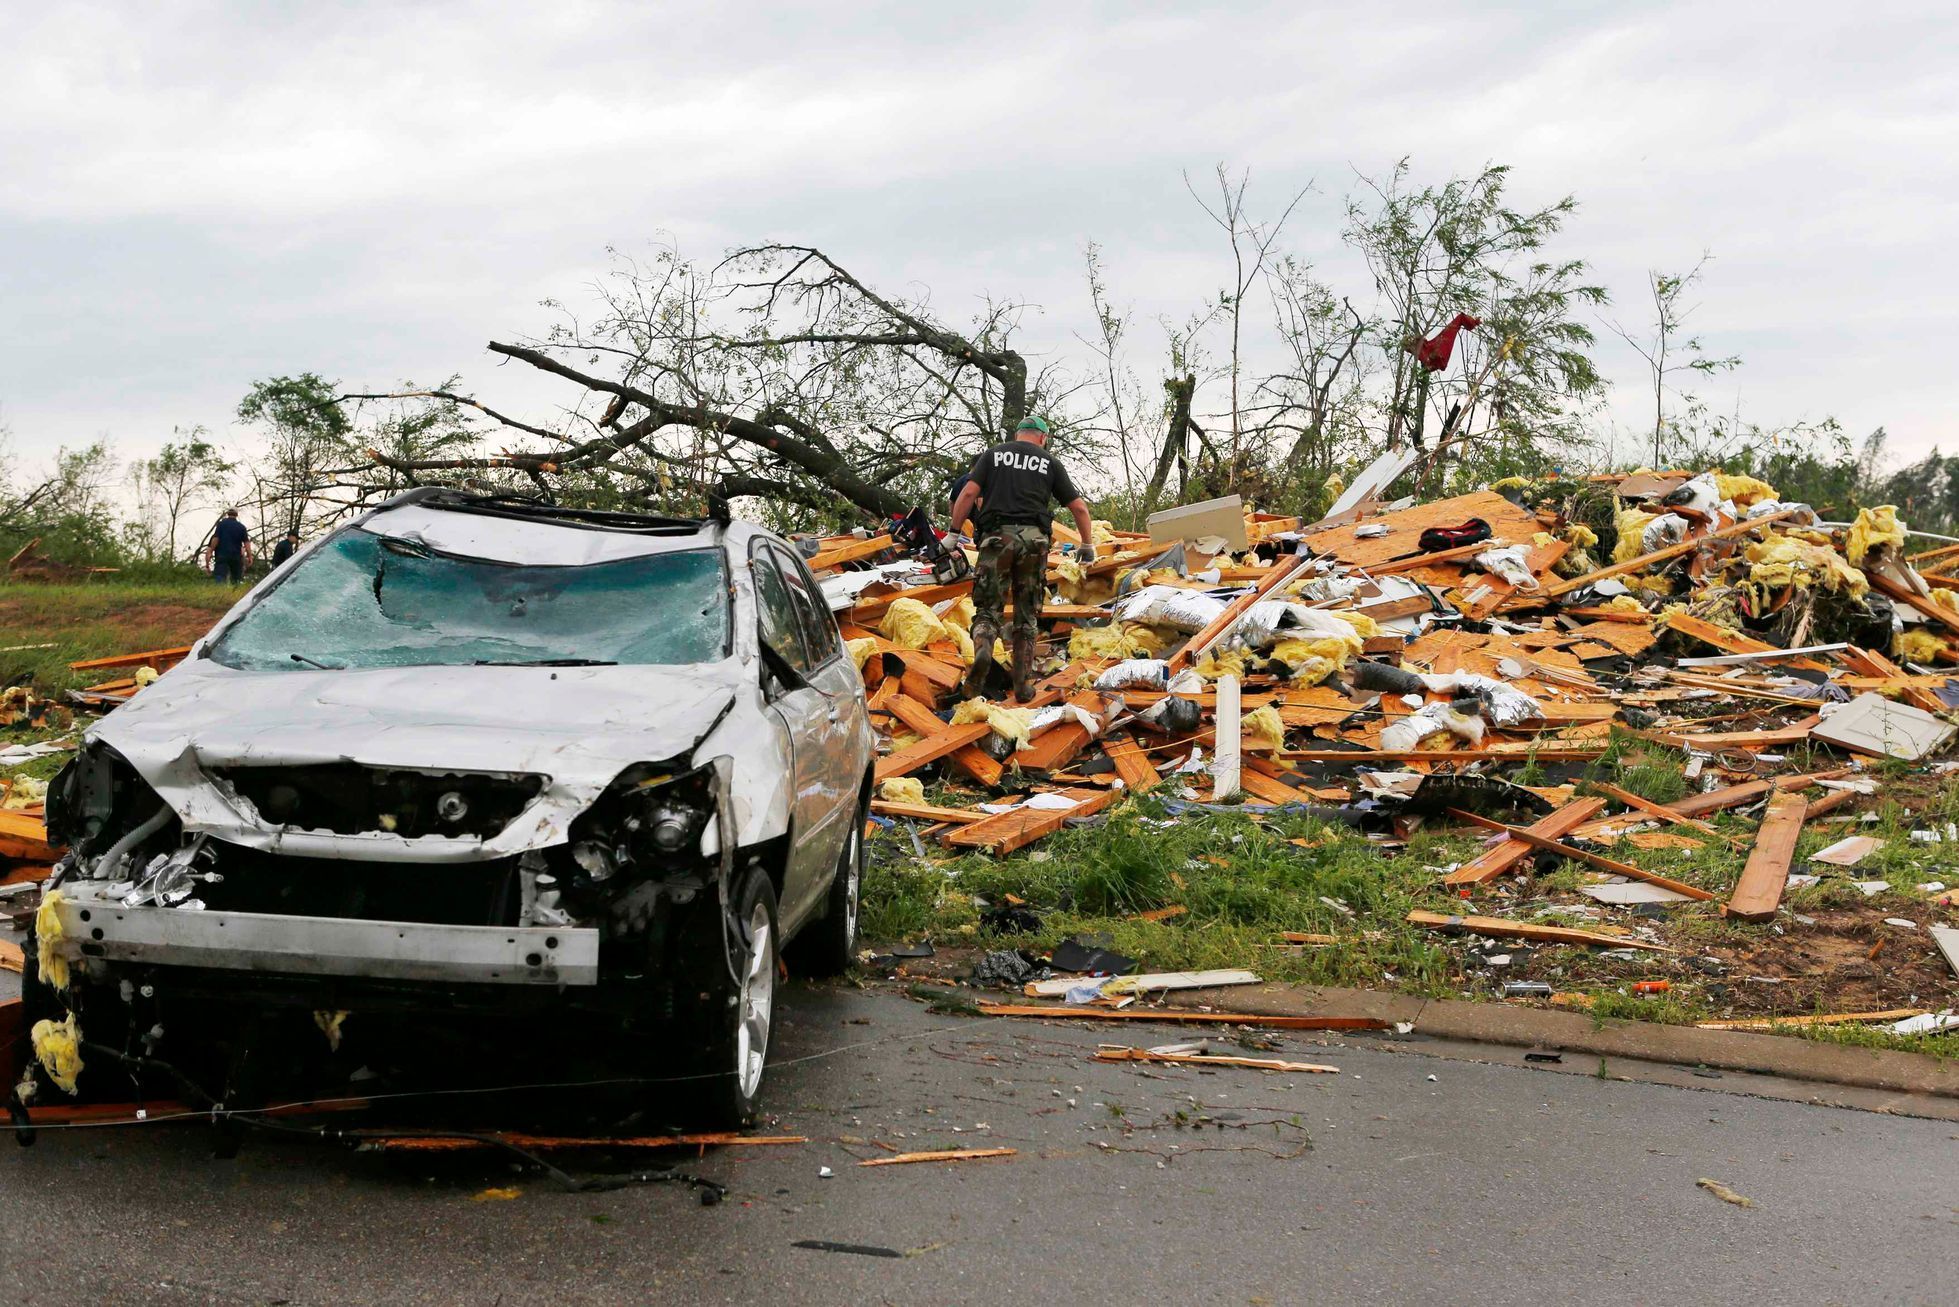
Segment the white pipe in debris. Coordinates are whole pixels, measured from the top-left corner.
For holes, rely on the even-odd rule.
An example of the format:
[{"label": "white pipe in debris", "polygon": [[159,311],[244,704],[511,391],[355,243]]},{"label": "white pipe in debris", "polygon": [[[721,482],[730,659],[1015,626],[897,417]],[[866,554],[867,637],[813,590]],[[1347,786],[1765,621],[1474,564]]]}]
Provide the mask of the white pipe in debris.
[{"label": "white pipe in debris", "polygon": [[1237,676],[1225,675],[1216,682],[1215,713],[1215,749],[1212,770],[1214,781],[1213,801],[1220,801],[1238,793],[1240,780],[1241,741],[1240,685]]}]

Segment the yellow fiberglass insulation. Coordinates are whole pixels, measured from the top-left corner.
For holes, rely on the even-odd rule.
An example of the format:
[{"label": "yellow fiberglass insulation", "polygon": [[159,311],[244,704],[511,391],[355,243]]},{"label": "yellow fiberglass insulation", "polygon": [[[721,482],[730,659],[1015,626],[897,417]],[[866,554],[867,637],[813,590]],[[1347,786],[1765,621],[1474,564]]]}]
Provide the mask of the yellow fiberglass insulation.
[{"label": "yellow fiberglass insulation", "polygon": [[[1347,623],[1353,627],[1357,638],[1361,640],[1378,637],[1384,634],[1378,623],[1367,614],[1353,611],[1333,611],[1330,615]],[[1358,655],[1362,650],[1362,646],[1357,643],[1352,646],[1353,654]]]},{"label": "yellow fiberglass insulation", "polygon": [[1165,647],[1165,641],[1153,629],[1140,623],[1118,624],[1111,623],[1098,626],[1077,628],[1069,639],[1068,652],[1070,660],[1091,657],[1126,659],[1157,656]]},{"label": "yellow fiberglass insulation", "polygon": [[1241,718],[1241,741],[1243,749],[1277,752],[1284,748],[1284,725],[1276,708],[1268,703]]},{"label": "yellow fiberglass insulation", "polygon": [[1751,476],[1722,474],[1716,473],[1717,494],[1724,500],[1732,501],[1738,508],[1746,508],[1764,500],[1774,500],[1779,498],[1775,488],[1762,481]]},{"label": "yellow fiberglass insulation", "polygon": [[1645,527],[1659,515],[1636,508],[1624,508],[1617,515],[1615,521],[1618,537],[1612,556],[1613,563],[1623,563],[1638,557],[1643,553],[1642,538]]},{"label": "yellow fiberglass insulation", "polygon": [[1092,519],[1091,523],[1093,543],[1098,546],[1115,543],[1116,539],[1112,523],[1106,520]]},{"label": "yellow fiberglass insulation", "polygon": [[1352,645],[1348,642],[1330,638],[1308,639],[1295,638],[1277,641],[1268,652],[1268,656],[1285,664],[1291,671],[1290,683],[1296,686],[1308,687],[1320,684],[1352,659]]},{"label": "yellow fiberglass insulation", "polygon": [[957,651],[958,660],[962,663],[970,665],[974,658],[974,647],[971,635],[967,628],[946,624],[947,635]]},{"label": "yellow fiberglass insulation", "polygon": [[876,652],[876,640],[871,637],[864,637],[859,639],[846,641],[845,647],[861,675],[869,658]]},{"label": "yellow fiberglass insulation", "polygon": [[937,615],[946,626],[970,630],[971,622],[976,610],[971,594],[966,594],[947,604]]},{"label": "yellow fiberglass insulation", "polygon": [[946,626],[929,607],[915,598],[899,598],[890,605],[879,630],[887,639],[904,648],[921,649],[936,641],[948,641],[952,638]]},{"label": "yellow fiberglass insulation", "polygon": [[1949,589],[1935,587],[1931,589],[1930,596],[1933,602],[1955,610],[1959,610],[1959,594]]},{"label": "yellow fiberglass insulation", "polygon": [[1051,565],[1050,570],[1055,579],[1054,584],[1055,591],[1064,602],[1075,603],[1082,602],[1086,573],[1079,561],[1071,556]]},{"label": "yellow fiberglass insulation", "polygon": [[959,725],[986,722],[993,732],[1012,742],[1017,750],[1028,746],[1031,741],[1032,710],[1015,708],[981,699],[972,699],[961,702],[954,711],[950,724]]},{"label": "yellow fiberglass insulation", "polygon": [[1508,477],[1493,482],[1488,486],[1489,490],[1500,493],[1506,490],[1521,490],[1532,484],[1531,479],[1520,475]]},{"label": "yellow fiberglass insulation", "polygon": [[1640,576],[1636,575],[1620,578],[1628,589],[1660,597],[1672,596],[1674,590],[1673,582],[1667,577],[1662,575]]},{"label": "yellow fiberglass insulation", "polygon": [[1228,675],[1243,679],[1252,657],[1249,651],[1241,649],[1221,651],[1214,648],[1206,653],[1194,668],[1203,679],[1214,681]]},{"label": "yellow fiberglass insulation", "polygon": [[1416,746],[1417,750],[1426,751],[1435,751],[1450,750],[1457,747],[1456,737],[1448,729],[1429,734],[1419,741]]},{"label": "yellow fiberglass insulation", "polygon": [[915,805],[924,805],[925,797],[922,782],[914,777],[892,777],[883,781],[879,789],[879,797],[885,801]]},{"label": "yellow fiberglass insulation", "polygon": [[158,679],[160,674],[155,667],[140,667],[134,672],[133,677],[135,683],[139,688],[149,685]]},{"label": "yellow fiberglass insulation", "polygon": [[1849,530],[1844,553],[1853,567],[1863,567],[1867,553],[1883,544],[1903,546],[1905,533],[1894,506],[1885,505],[1861,510]]},{"label": "yellow fiberglass insulation", "polygon": [[80,1035],[74,1014],[70,1013],[62,1022],[45,1019],[37,1021],[31,1029],[31,1042],[36,1057],[56,1087],[71,1095],[77,1094],[77,1078],[84,1065],[80,1053]]},{"label": "yellow fiberglass insulation", "polygon": [[1905,629],[1897,637],[1894,643],[1894,653],[1906,661],[1923,665],[1929,665],[1938,661],[1949,661],[1950,648],[1944,640],[1923,628],[1915,627]]},{"label": "yellow fiberglass insulation", "polygon": [[1745,556],[1751,565],[1748,580],[1753,584],[1778,591],[1792,584],[1816,585],[1829,592],[1845,591],[1855,599],[1868,592],[1868,583],[1862,574],[1847,565],[1835,551],[1787,536],[1777,536],[1747,546]]},{"label": "yellow fiberglass insulation", "polygon": [[1559,537],[1568,542],[1576,549],[1588,549],[1598,543],[1598,536],[1591,528],[1581,523],[1570,523]]},{"label": "yellow fiberglass insulation", "polygon": [[44,897],[35,915],[34,926],[37,942],[37,962],[40,980],[58,992],[65,992],[69,986],[69,969],[67,961],[56,952],[56,946],[65,935],[57,910],[66,899],[59,889],[54,889]]}]

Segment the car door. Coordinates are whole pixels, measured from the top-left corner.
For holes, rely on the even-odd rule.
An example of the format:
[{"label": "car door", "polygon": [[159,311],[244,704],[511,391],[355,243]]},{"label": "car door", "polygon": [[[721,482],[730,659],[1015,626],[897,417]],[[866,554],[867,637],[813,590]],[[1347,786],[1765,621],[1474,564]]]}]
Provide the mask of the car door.
[{"label": "car door", "polygon": [[817,668],[808,648],[803,621],[777,555],[759,539],[750,549],[750,565],[755,586],[760,639],[808,683],[789,686],[770,676],[770,707],[784,727],[792,763],[791,825],[779,914],[785,928],[804,918],[838,851],[832,846],[825,862],[826,820],[831,814],[821,741],[828,728],[831,703],[811,678]]},{"label": "car door", "polygon": [[854,820],[862,775],[861,756],[854,744],[860,731],[869,729],[861,697],[861,680],[844,650],[839,632],[806,565],[790,550],[773,541],[769,547],[787,584],[811,660],[808,678],[824,699],[825,712],[810,739],[798,741],[797,747],[811,756],[810,777],[818,792],[813,796],[821,810],[808,827],[813,873],[808,889],[813,908],[827,888],[829,875],[841,857],[850,822]]}]

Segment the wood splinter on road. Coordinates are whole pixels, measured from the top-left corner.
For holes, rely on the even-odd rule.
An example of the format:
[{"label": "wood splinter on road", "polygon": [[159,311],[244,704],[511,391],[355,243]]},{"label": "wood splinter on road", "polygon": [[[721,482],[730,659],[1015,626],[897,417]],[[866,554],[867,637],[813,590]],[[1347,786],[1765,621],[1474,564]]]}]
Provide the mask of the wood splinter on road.
[{"label": "wood splinter on road", "polygon": [[1338,1074],[1339,1068],[1331,1065],[1296,1062],[1274,1059],[1202,1054],[1168,1053],[1130,1047],[1104,1045],[1094,1055],[1095,1060],[1103,1062],[1145,1062],[1205,1066],[1232,1067],[1270,1071]]},{"label": "wood splinter on road", "polygon": [[980,1148],[914,1152],[898,1154],[893,1156],[863,1160],[856,1163],[861,1167],[866,1167],[921,1163],[958,1161],[1015,1156],[1018,1151],[1013,1148]]}]

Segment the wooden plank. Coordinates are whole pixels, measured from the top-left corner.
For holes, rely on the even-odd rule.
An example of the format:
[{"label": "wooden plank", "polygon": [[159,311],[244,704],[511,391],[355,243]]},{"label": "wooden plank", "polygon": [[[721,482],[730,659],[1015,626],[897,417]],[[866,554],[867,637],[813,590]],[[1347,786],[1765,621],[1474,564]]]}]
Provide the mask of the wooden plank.
[{"label": "wooden plank", "polygon": [[955,727],[947,727],[938,734],[922,738],[914,744],[878,760],[873,771],[876,782],[907,774],[976,742],[990,733],[990,727],[983,722]]},{"label": "wooden plank", "polygon": [[1161,778],[1148,756],[1133,738],[1124,737],[1106,740],[1102,751],[1113,763],[1126,789],[1133,793],[1145,793],[1161,783]]},{"label": "wooden plank", "polygon": [[[1465,609],[1465,615],[1472,620],[1482,621],[1515,596],[1527,601],[1536,599],[1537,590],[1522,590],[1512,583],[1492,574],[1481,583],[1489,592]],[[1552,568],[1571,548],[1568,541],[1554,540],[1548,544],[1533,546],[1526,556],[1524,565],[1534,578],[1549,574]]]},{"label": "wooden plank", "polygon": [[1941,714],[1947,711],[1946,706],[1932,690],[1915,683],[1919,679],[1907,676],[1904,669],[1877,652],[1864,650],[1853,646],[1839,654],[1839,658],[1852,669],[1872,677],[1897,678],[1906,682],[1898,688],[1904,701],[1926,711]]},{"label": "wooden plank", "polygon": [[1070,1007],[1055,1005],[1006,1004],[983,1001],[978,1004],[979,1014],[988,1016],[1159,1022],[1169,1024],[1223,1024],[1299,1030],[1381,1030],[1390,1028],[1389,1021],[1372,1017],[1334,1017],[1205,1012],[1179,1009],[1151,1009],[1087,1007]]},{"label": "wooden plank", "polygon": [[1732,747],[1746,748],[1780,746],[1798,744],[1809,739],[1814,728],[1823,722],[1820,715],[1813,715],[1787,727],[1767,730],[1697,734],[1677,734],[1661,732],[1644,733],[1644,737],[1674,747],[1708,750]]},{"label": "wooden plank", "polygon": [[1010,1157],[1017,1154],[1017,1150],[1010,1147],[983,1148],[927,1151],[905,1153],[859,1161],[858,1166],[865,1167],[971,1160]]},{"label": "wooden plank", "polygon": [[1383,622],[1399,618],[1424,614],[1433,611],[1433,604],[1428,598],[1419,595],[1362,605],[1348,611],[1367,616],[1377,622]]},{"label": "wooden plank", "polygon": [[1122,791],[1073,788],[1058,792],[1077,801],[1070,809],[1021,808],[990,816],[985,820],[968,824],[948,833],[941,841],[949,846],[984,848],[998,854],[1010,853],[1060,829],[1068,818],[1092,815],[1111,805],[1122,795]]},{"label": "wooden plank", "polygon": [[359,1151],[387,1151],[438,1152],[475,1150],[512,1146],[528,1150],[603,1149],[647,1150],[733,1146],[774,1146],[807,1144],[809,1138],[797,1135],[747,1135],[736,1132],[722,1132],[652,1136],[543,1136],[501,1131],[485,1135],[468,1137],[452,1135],[364,1137],[360,1131],[349,1131]]},{"label": "wooden plank", "polygon": [[859,599],[847,613],[848,619],[869,628],[875,628],[881,621],[886,611],[892,603],[901,598],[913,598],[929,606],[942,600],[954,598],[971,593],[972,582],[967,580],[944,585],[927,586],[901,590],[891,594]]},{"label": "wooden plank", "polygon": [[[1260,983],[1261,978],[1257,973],[1243,969],[1211,969],[1199,971],[1165,972],[1109,977],[1099,989],[1107,997],[1234,986]],[[1060,998],[1087,981],[1083,976],[1061,976],[1042,981],[1029,982],[1023,985],[1023,994],[1033,998]]]},{"label": "wooden plank", "polygon": [[870,811],[879,815],[940,823],[966,824],[986,819],[994,814],[969,809],[949,808],[927,804],[913,804],[873,798]]},{"label": "wooden plank", "polygon": [[9,940],[0,939],[0,970],[21,973],[24,966],[24,955],[21,946]]},{"label": "wooden plank", "polygon": [[[986,753],[975,743],[962,746],[948,755],[948,761],[967,776],[989,787],[999,785],[1004,775],[1004,765]],[[903,694],[891,697],[885,708],[909,729],[926,739],[948,729],[947,725],[922,704]]]},{"label": "wooden plank", "polygon": [[1591,788],[1649,817],[1671,824],[1687,827],[1740,848],[1742,842],[1727,836],[1712,824],[1679,814],[1666,806],[1649,800],[1615,785],[1603,782],[1591,782]]},{"label": "wooden plank", "polygon": [[1606,750],[1602,748],[1535,747],[1524,741],[1513,745],[1469,750],[1287,750],[1278,756],[1290,760],[1351,763],[1357,766],[1392,762],[1397,763],[1419,761],[1434,762],[1505,761],[1589,761],[1602,756]]},{"label": "wooden plank", "polygon": [[1511,542],[1496,537],[1479,543],[1387,560],[1364,568],[1367,575],[1376,577],[1403,573],[1436,564],[1463,561],[1489,549],[1505,547]]},{"label": "wooden plank", "polygon": [[1634,939],[1581,929],[1543,925],[1477,915],[1451,915],[1416,909],[1406,916],[1410,923],[1438,929],[1460,930],[1497,938],[1518,938],[1539,942],[1619,948],[1632,948],[1660,952],[1674,952],[1671,948]]},{"label": "wooden plank", "polygon": [[[1529,841],[1512,836],[1445,877],[1443,883],[1451,886],[1487,883],[1533,854],[1534,846]],[[1529,834],[1552,840],[1568,834],[1603,810],[1606,801],[1601,798],[1585,798],[1576,800],[1541,818],[1526,829]]]},{"label": "wooden plank", "polygon": [[1908,1008],[1856,1013],[1818,1014],[1696,1022],[1696,1028],[1718,1030],[1748,1030],[1767,1031],[1779,1026],[1796,1027],[1823,1026],[1881,1021],[1893,1022],[1925,1014],[1926,1008]]},{"label": "wooden plank", "polygon": [[1809,804],[1799,793],[1783,792],[1773,797],[1756,835],[1755,845],[1727,904],[1723,905],[1722,915],[1756,923],[1773,918],[1779,906]]},{"label": "wooden plank", "polygon": [[189,655],[192,646],[182,646],[72,662],[69,666],[71,670],[78,671],[137,666],[159,667],[160,663],[180,661]]},{"label": "wooden plank", "polygon": [[[1731,655],[1755,653],[1781,653],[1776,646],[1722,627],[1683,612],[1668,614],[1663,623],[1667,628],[1700,641]],[[1811,658],[1794,658],[1789,660],[1791,666],[1813,671],[1828,671],[1829,665]]]},{"label": "wooden plank", "polygon": [[[1031,742],[1031,747],[1016,754],[1013,761],[1021,771],[1050,773],[1064,769],[1080,755],[1093,738],[1087,728],[1072,717],[1046,730]],[[1103,706],[1102,695],[1092,691],[1079,691],[1069,697],[1068,703],[1093,715],[1098,714]]]},{"label": "wooden plank", "polygon": [[1703,536],[1694,537],[1645,555],[1548,586],[1541,594],[1549,599],[1596,582],[1643,570],[1658,563],[1667,561],[1693,551],[1706,544],[1738,536],[1781,520],[1800,510],[1796,506],[1754,519],[1742,521]]},{"label": "wooden plank", "polygon": [[1522,841],[1538,849],[1583,862],[1631,879],[1658,886],[1691,899],[1712,900],[1718,896],[1706,890],[1649,871],[1634,864],[1626,863],[1541,836],[1526,828],[1519,828],[1459,809],[1449,808],[1448,812],[1453,816],[1484,828],[1505,831],[1514,839]]},{"label": "wooden plank", "polygon": [[1774,791],[1804,788],[1819,780],[1840,778],[1850,774],[1851,769],[1844,768],[1824,772],[1792,775],[1765,780],[1748,782],[1685,798],[1662,806],[1682,816],[1699,817],[1715,812],[1746,805]]},{"label": "wooden plank", "polygon": [[1296,1062],[1286,1060],[1217,1055],[1156,1053],[1145,1049],[1106,1046],[1096,1050],[1095,1060],[1103,1062],[1133,1062],[1241,1068],[1283,1072],[1314,1073],[1339,1073],[1339,1068],[1331,1065]]},{"label": "wooden plank", "polygon": [[893,543],[891,535],[886,534],[821,550],[807,561],[807,566],[815,572],[870,558],[890,547]]}]

